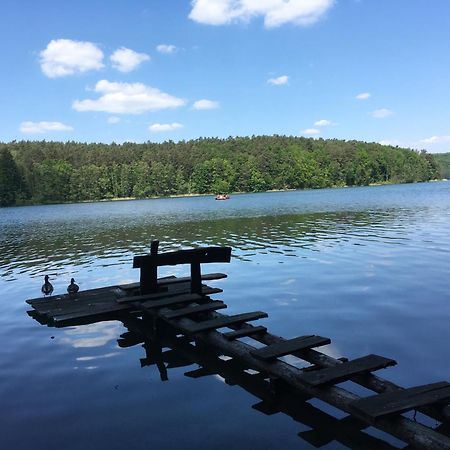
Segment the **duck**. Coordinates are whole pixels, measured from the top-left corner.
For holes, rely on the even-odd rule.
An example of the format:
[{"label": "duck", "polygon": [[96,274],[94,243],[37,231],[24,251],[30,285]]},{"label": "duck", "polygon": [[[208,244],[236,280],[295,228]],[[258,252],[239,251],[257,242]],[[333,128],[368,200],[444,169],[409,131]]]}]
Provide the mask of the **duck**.
[{"label": "duck", "polygon": [[47,275],[45,275],[44,279],[46,280],[42,286],[41,290],[44,295],[44,296],[51,295],[54,289],[52,284],[49,281],[49,276]]},{"label": "duck", "polygon": [[67,292],[71,295],[75,294],[79,291],[79,287],[75,282],[74,278],[71,278],[70,284],[67,288]]}]

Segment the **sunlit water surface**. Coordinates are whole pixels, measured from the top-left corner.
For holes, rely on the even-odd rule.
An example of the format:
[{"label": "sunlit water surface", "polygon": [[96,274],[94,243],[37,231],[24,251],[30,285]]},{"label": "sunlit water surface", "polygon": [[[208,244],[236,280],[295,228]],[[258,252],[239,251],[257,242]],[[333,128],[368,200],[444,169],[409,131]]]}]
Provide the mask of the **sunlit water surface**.
[{"label": "sunlit water surface", "polygon": [[[288,338],[311,333],[331,337],[332,344],[324,349],[330,356],[355,358],[372,352],[397,360],[399,365],[380,374],[405,386],[450,379],[450,293],[450,182],[421,184],[296,192],[237,195],[224,203],[205,197],[26,207],[0,209],[0,299],[1,303],[0,394],[2,411],[0,425],[2,448],[25,449],[187,449],[228,449],[235,442],[238,448],[311,448],[296,435],[307,428],[281,414],[266,416],[250,408],[257,400],[238,387],[229,387],[214,376],[193,380],[182,375],[191,368],[169,370],[170,382],[162,383],[154,367],[140,368],[139,358],[146,356],[140,346],[120,350],[115,339],[125,330],[118,322],[106,322],[87,326],[57,329],[42,326],[27,316],[25,299],[39,296],[44,274],[51,274],[56,293],[64,292],[72,275],[83,289],[135,281],[139,273],[131,268],[133,254],[147,253],[151,239],[159,238],[161,251],[204,245],[227,245],[233,248],[232,263],[212,265],[203,271],[225,271],[230,277],[213,284],[225,290],[219,297],[229,305],[228,313],[264,310],[270,314],[264,323],[274,333]],[[187,267],[160,269],[161,275],[187,273]],[[335,442],[325,448],[340,448]]]}]

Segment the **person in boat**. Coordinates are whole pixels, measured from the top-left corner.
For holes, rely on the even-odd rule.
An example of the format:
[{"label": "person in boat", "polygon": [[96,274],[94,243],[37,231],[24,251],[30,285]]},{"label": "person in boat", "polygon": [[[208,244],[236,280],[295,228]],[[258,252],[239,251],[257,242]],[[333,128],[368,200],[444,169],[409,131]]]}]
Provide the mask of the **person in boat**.
[{"label": "person in boat", "polygon": [[215,199],[218,200],[228,200],[230,198],[228,194],[219,194],[217,195],[216,195]]}]

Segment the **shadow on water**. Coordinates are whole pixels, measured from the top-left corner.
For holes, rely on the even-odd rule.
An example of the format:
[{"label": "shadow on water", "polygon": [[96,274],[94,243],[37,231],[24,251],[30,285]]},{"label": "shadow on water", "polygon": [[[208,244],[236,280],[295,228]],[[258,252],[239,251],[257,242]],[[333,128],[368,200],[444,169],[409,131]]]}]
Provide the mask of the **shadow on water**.
[{"label": "shadow on water", "polygon": [[[337,441],[345,448],[358,449],[388,450],[398,448],[379,438],[363,431],[369,425],[351,416],[337,417],[308,402],[309,398],[279,380],[270,378],[261,372],[249,368],[237,359],[226,357],[221,353],[195,342],[187,336],[178,335],[175,329],[161,322],[156,322],[149,318],[139,318],[129,314],[121,314],[116,316],[126,330],[117,341],[118,347],[123,349],[141,345],[146,355],[139,360],[141,368],[152,367],[156,369],[162,382],[169,381],[171,370],[196,366],[183,373],[185,377],[196,379],[213,376],[229,386],[238,386],[259,400],[252,408],[261,413],[269,416],[279,413],[283,413],[308,429],[297,434],[300,438],[316,448],[320,448]],[[73,323],[69,326],[101,322],[103,318],[99,317],[97,322],[91,320]],[[51,321],[46,321],[41,318],[39,322],[43,325],[53,326]],[[110,315],[104,317],[104,320],[112,320]]]}]

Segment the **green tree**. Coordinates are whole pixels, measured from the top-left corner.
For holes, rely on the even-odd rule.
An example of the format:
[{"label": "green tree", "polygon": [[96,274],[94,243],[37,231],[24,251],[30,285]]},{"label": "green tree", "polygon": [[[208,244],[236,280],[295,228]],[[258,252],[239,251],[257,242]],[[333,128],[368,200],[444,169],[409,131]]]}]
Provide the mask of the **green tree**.
[{"label": "green tree", "polygon": [[7,148],[0,148],[0,206],[10,206],[15,204],[18,195],[21,189],[21,179],[18,168],[11,154]]}]

